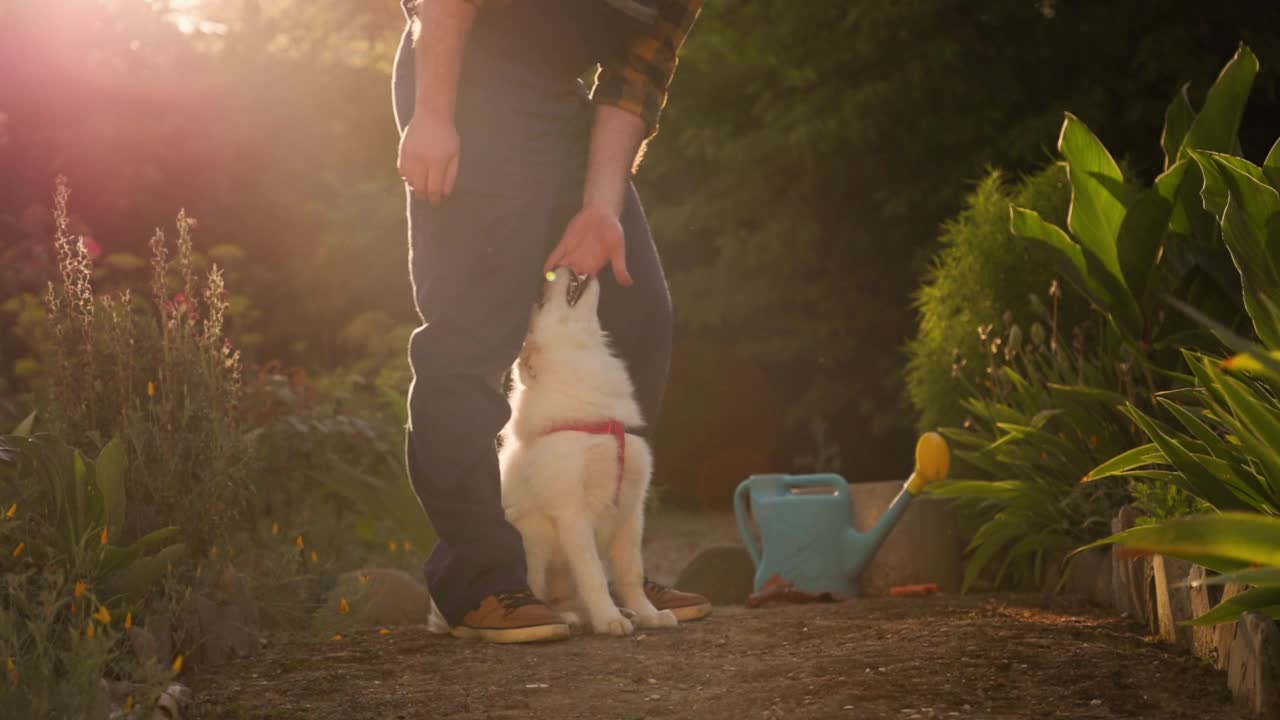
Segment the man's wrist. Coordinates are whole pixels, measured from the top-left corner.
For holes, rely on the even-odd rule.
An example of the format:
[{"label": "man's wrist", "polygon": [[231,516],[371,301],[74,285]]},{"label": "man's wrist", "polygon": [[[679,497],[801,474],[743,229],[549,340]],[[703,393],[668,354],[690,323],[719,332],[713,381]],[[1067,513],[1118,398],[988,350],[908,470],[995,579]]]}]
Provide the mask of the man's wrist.
[{"label": "man's wrist", "polygon": [[588,192],[584,198],[583,205],[584,210],[595,210],[604,212],[616,218],[620,218],[624,203],[620,193],[616,199],[609,197],[604,197],[599,194]]}]

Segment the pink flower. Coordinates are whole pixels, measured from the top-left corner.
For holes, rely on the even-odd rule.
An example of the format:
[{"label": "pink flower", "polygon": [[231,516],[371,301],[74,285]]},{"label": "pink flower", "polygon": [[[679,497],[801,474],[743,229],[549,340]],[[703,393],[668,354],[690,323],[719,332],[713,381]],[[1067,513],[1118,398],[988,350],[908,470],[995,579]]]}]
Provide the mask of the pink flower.
[{"label": "pink flower", "polygon": [[193,230],[197,228],[198,224],[198,220],[196,218],[188,217],[186,220],[188,226]]},{"label": "pink flower", "polygon": [[187,300],[183,292],[179,292],[174,296],[174,301],[178,307],[185,307],[187,303]]},{"label": "pink flower", "polygon": [[86,235],[81,236],[81,242],[88,256],[92,260],[97,260],[102,254],[102,248],[96,241],[92,235]]},{"label": "pink flower", "polygon": [[58,174],[55,179],[55,184],[60,187],[67,185],[67,180],[66,176],[62,174]]}]

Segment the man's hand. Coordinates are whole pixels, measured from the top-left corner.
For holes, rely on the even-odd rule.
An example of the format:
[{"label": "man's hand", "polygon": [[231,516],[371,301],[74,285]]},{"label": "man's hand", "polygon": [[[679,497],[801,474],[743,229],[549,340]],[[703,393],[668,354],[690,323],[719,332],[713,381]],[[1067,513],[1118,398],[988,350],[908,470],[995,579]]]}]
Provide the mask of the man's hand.
[{"label": "man's hand", "polygon": [[624,231],[618,217],[607,209],[589,205],[578,212],[569,223],[561,241],[548,257],[544,267],[544,272],[565,265],[580,274],[598,274],[606,264],[611,265],[615,278],[620,285],[630,287],[633,283],[626,266]]},{"label": "man's hand", "polygon": [[482,0],[421,0],[414,29],[415,51],[415,112],[401,139],[398,164],[399,172],[415,193],[436,205],[452,193],[458,170],[460,139],[454,122],[460,69],[469,34]]},{"label": "man's hand", "polygon": [[401,175],[416,194],[429,200],[432,205],[439,205],[442,199],[452,194],[457,175],[460,152],[460,141],[456,128],[451,120],[429,112],[420,112],[415,114],[403,134],[399,150],[398,168]]}]

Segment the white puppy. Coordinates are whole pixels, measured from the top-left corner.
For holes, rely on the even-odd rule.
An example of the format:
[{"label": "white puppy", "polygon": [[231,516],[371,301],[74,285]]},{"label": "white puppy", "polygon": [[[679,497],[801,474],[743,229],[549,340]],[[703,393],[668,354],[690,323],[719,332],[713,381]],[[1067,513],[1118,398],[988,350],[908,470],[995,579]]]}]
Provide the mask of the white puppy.
[{"label": "white puppy", "polygon": [[[543,301],[534,309],[528,336],[515,368],[511,419],[504,430],[501,454],[502,500],[508,520],[521,532],[526,552],[530,590],[576,625],[583,617],[594,632],[625,636],[638,627],[675,626],[678,620],[671,611],[658,611],[644,593],[641,548],[644,505],[652,470],[652,454],[644,439],[625,430],[644,425],[624,363],[613,355],[598,319],[599,285],[591,278],[562,268],[544,289]],[[609,588],[609,580],[624,611],[616,607]]]}]

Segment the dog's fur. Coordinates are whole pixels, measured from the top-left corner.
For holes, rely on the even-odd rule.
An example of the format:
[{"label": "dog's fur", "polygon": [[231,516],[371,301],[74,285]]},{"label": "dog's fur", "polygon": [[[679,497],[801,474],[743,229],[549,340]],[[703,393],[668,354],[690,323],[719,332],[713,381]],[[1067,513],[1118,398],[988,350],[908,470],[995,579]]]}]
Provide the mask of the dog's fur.
[{"label": "dog's fur", "polygon": [[[613,435],[571,431],[547,432],[559,426],[615,420],[632,429],[644,424],[624,362],[613,355],[598,319],[599,283],[592,280],[574,305],[566,299],[571,273],[562,269],[544,289],[543,301],[534,310],[527,339],[515,367],[511,419],[504,430],[501,453],[502,501],[508,519],[521,533],[526,550],[529,588],[575,626],[582,618],[594,632],[625,636],[638,627],[674,626],[678,622],[670,611],[659,612],[644,595],[641,547],[644,504],[652,469],[652,451],[642,437],[627,433],[622,484],[614,499],[618,481],[617,441]],[[609,590],[609,580],[623,608],[616,607]]]}]

